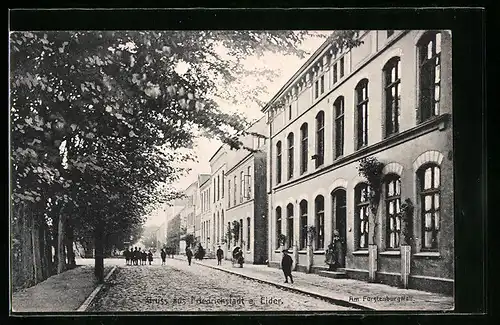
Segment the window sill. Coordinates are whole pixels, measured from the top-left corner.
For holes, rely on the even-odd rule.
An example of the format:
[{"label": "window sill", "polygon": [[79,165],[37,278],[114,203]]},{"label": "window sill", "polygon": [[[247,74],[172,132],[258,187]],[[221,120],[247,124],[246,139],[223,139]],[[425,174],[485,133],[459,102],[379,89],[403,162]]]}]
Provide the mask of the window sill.
[{"label": "window sill", "polygon": [[299,250],[298,253],[301,254],[307,254],[307,250]]},{"label": "window sill", "polygon": [[325,254],[325,250],[317,250],[312,252],[314,253],[312,254],[317,255],[323,255]]},{"label": "window sill", "polygon": [[355,251],[351,254],[356,255],[366,255],[370,254],[368,252],[368,250],[357,250],[359,251]]},{"label": "window sill", "polygon": [[393,250],[395,251],[390,250],[388,251],[386,251],[380,252],[380,255],[385,256],[400,256],[401,254],[402,253],[398,250],[399,251]]},{"label": "window sill", "polygon": [[441,258],[441,256],[439,252],[432,252],[428,251],[430,252],[421,252],[413,254],[414,257],[419,258],[433,258],[437,259]]},{"label": "window sill", "polygon": [[279,249],[277,249],[273,252],[278,253],[280,253],[283,252]]}]

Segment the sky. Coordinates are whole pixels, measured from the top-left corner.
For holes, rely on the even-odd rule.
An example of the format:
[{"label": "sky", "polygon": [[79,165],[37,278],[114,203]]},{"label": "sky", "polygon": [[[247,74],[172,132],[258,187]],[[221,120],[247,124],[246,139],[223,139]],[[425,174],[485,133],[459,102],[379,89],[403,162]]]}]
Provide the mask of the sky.
[{"label": "sky", "polygon": [[[324,38],[314,37],[310,37],[303,42],[300,48],[307,51],[310,54],[301,59],[292,55],[285,55],[272,53],[268,53],[260,57],[256,56],[248,57],[244,63],[246,67],[263,68],[271,69],[277,72],[279,77],[272,81],[267,82],[263,85],[269,90],[265,97],[266,101],[270,100],[293,75],[307,60],[309,57],[325,40]],[[197,175],[203,173],[210,174],[210,167],[209,160],[221,145],[220,141],[204,138],[200,138],[195,141],[194,150],[198,158],[197,161],[189,162],[183,166],[192,169],[188,176],[183,177],[173,186],[178,189],[185,189],[197,179]],[[222,100],[218,100],[218,104],[222,110],[233,111],[237,110],[247,116],[248,120],[259,119],[262,115],[261,108],[255,103],[246,103],[246,105],[235,108],[228,102]],[[146,222],[146,226],[153,225],[160,225],[164,220],[160,215],[153,213]],[[243,83],[249,87],[256,86],[257,81],[248,76]]]}]

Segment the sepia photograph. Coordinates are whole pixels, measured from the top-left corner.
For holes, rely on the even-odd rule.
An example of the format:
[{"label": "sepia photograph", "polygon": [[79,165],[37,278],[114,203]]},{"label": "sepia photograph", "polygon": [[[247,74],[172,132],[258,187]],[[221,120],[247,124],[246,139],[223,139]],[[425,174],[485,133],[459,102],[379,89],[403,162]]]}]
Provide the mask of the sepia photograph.
[{"label": "sepia photograph", "polygon": [[270,312],[453,311],[455,307],[455,234],[452,48],[452,31],[447,29],[383,30],[127,30],[9,31],[9,59],[10,259],[10,310],[12,314],[55,313],[96,314],[138,312]]}]

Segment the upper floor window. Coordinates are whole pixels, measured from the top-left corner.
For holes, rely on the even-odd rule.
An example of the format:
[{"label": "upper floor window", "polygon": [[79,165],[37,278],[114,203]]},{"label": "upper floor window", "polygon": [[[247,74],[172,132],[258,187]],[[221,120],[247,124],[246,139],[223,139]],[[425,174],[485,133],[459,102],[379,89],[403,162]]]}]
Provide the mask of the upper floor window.
[{"label": "upper floor window", "polygon": [[237,177],[235,174],[233,183],[234,189],[234,193],[233,197],[234,197],[233,205],[236,205],[237,201]]},{"label": "upper floor window", "polygon": [[217,201],[220,200],[220,177],[218,174],[217,179]]},{"label": "upper floor window", "polygon": [[231,180],[228,180],[228,207],[230,207],[231,203]]},{"label": "upper floor window", "polygon": [[344,139],[344,96],[339,96],[334,103],[335,122],[335,126],[334,130],[335,134],[335,159],[343,155]]},{"label": "upper floor window", "polygon": [[221,198],[224,198],[224,189],[225,173],[223,169],[221,176]]},{"label": "upper floor window", "polygon": [[305,173],[307,171],[308,157],[308,125],[309,124],[305,123],[301,126],[300,132],[301,136],[301,155],[300,166],[301,174]]},{"label": "upper floor window", "polygon": [[363,78],[356,87],[356,134],[356,145],[357,149],[367,145],[368,141],[368,80]]},{"label": "upper floor window", "polygon": [[294,161],[294,137],[293,133],[290,133],[287,138],[288,148],[288,179],[290,179],[293,177]]},{"label": "upper floor window", "polygon": [[314,99],[317,99],[319,96],[319,80],[316,80],[314,84]]},{"label": "upper floor window", "polygon": [[240,174],[240,203],[244,202],[243,201],[245,190],[245,182],[244,171],[241,171]]},{"label": "upper floor window", "polygon": [[418,41],[419,63],[419,106],[418,114],[419,122],[423,122],[430,118],[439,114],[440,99],[441,63],[441,33],[437,32],[428,32]]},{"label": "upper floor window", "polygon": [[216,189],[217,183],[216,185],[216,181],[214,178],[213,187],[213,195],[214,193],[213,197],[213,201],[215,204],[216,200]]},{"label": "upper floor window", "polygon": [[321,111],[317,114],[316,119],[316,160],[315,158],[316,165],[315,163],[316,168],[324,164],[324,113],[325,112]]},{"label": "upper floor window", "polygon": [[428,165],[418,170],[419,189],[420,195],[422,234],[422,250],[437,250],[438,246],[438,233],[440,229],[440,168],[436,165]]},{"label": "upper floor window", "polygon": [[247,169],[247,198],[250,199],[252,194],[252,187],[251,170],[251,166],[248,166]]},{"label": "upper floor window", "polygon": [[340,77],[341,79],[344,75],[344,58],[343,56],[340,60],[339,64],[340,66]]},{"label": "upper floor window", "polygon": [[400,72],[400,57],[394,57],[388,61],[384,67],[385,99],[385,132],[387,137],[395,133],[399,132],[400,110],[400,85],[401,81]]},{"label": "upper floor window", "polygon": [[367,184],[362,183],[356,186],[355,191],[355,249],[366,249],[368,246],[369,217],[369,188]]},{"label": "upper floor window", "polygon": [[394,34],[394,30],[387,30],[387,38],[389,38]]},{"label": "upper floor window", "polygon": [[333,67],[333,72],[332,70],[333,76],[333,84],[337,83],[338,79],[338,72],[337,63],[335,63]]},{"label": "upper floor window", "polygon": [[323,94],[325,89],[324,76],[323,74],[320,78],[320,94]]},{"label": "upper floor window", "polygon": [[276,178],[277,184],[281,183],[282,165],[282,145],[281,141],[278,141],[276,145],[276,153],[277,157],[276,162]]},{"label": "upper floor window", "polygon": [[289,105],[288,108],[288,119],[290,120],[292,117],[292,105]]},{"label": "upper floor window", "polygon": [[387,248],[392,249],[399,248],[400,244],[401,226],[400,206],[401,202],[401,185],[400,176],[393,174],[386,176],[385,185],[385,208],[387,224],[386,223],[387,244]]}]

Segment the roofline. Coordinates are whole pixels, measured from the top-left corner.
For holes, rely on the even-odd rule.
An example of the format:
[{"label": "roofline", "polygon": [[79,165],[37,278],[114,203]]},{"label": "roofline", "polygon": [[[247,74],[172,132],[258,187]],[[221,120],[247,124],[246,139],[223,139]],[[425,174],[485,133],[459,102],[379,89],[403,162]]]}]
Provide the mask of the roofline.
[{"label": "roofline", "polygon": [[303,73],[306,69],[319,55],[326,48],[327,48],[330,43],[330,39],[328,36],[325,41],[310,57],[285,84],[276,94],[261,110],[261,112],[266,112],[270,105],[272,103],[278,99],[293,82],[298,77]]},{"label": "roofline", "polygon": [[212,156],[209,160],[209,162],[211,162],[217,154],[225,145],[226,144],[222,144]]}]

